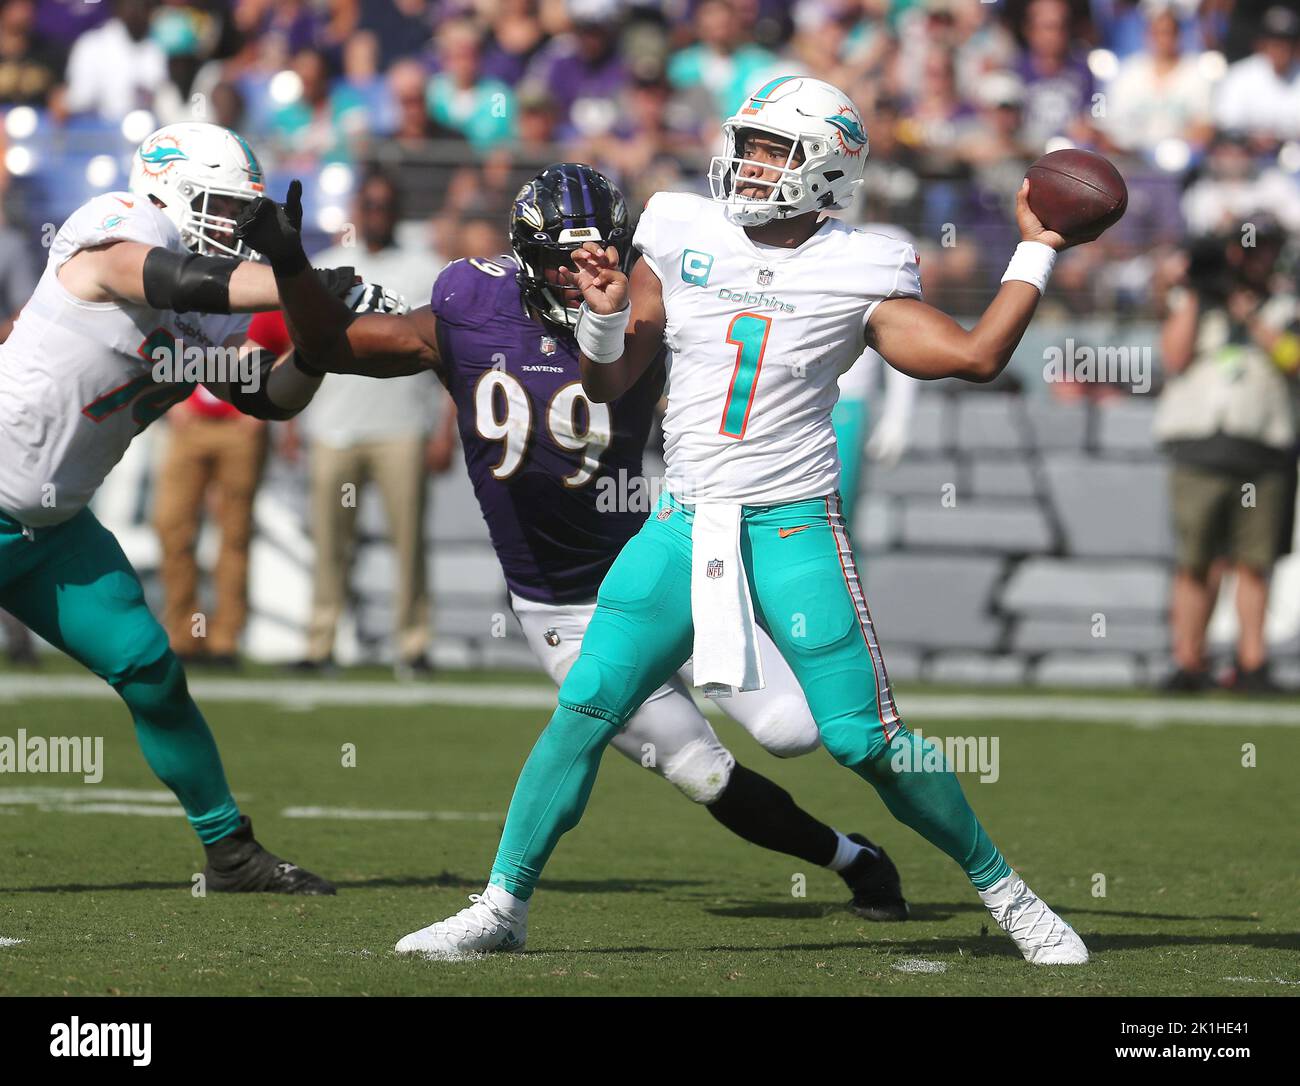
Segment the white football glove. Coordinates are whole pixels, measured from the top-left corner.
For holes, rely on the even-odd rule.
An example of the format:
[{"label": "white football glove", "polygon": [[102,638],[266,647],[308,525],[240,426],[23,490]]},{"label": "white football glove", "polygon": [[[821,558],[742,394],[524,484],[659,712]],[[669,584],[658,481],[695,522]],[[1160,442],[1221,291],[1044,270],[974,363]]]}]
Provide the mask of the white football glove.
[{"label": "white football glove", "polygon": [[380,313],[400,315],[410,313],[410,306],[401,294],[387,289],[380,285],[362,282],[354,285],[343,300],[350,310],[358,314],[369,313]]},{"label": "white football glove", "polygon": [[908,443],[908,419],[895,414],[886,413],[878,421],[872,431],[866,447],[867,454],[874,462],[890,468],[897,464],[906,450]]},{"label": "white football glove", "polygon": [[881,360],[884,373],[884,397],[883,408],[866,445],[867,454],[874,462],[885,467],[892,467],[902,458],[909,444],[909,435],[916,395],[920,382],[887,365]]}]

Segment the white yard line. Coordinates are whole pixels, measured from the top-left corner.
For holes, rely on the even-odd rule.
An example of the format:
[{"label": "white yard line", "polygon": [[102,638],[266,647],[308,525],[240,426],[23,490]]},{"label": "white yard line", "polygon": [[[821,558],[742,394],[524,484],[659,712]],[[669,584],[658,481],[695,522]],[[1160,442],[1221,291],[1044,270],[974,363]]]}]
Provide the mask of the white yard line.
[{"label": "white yard line", "polygon": [[[170,792],[140,789],[103,789],[93,786],[78,789],[33,786],[18,788],[0,788],[0,804],[15,806],[0,809],[3,813],[17,814],[32,808],[44,813],[102,814],[153,817],[182,817],[184,813]],[[436,811],[300,806],[281,809],[280,816],[285,818],[348,821],[403,821],[502,822],[504,814],[496,812]]]},{"label": "white yard line", "polygon": [[0,804],[23,804],[27,805],[81,803],[89,799],[101,802],[124,802],[174,805],[177,801],[171,791],[148,789],[119,789],[101,788],[92,784],[79,788],[64,788],[39,786],[0,788]]},{"label": "white yard line", "polygon": [[37,809],[43,812],[56,812],[61,813],[179,818],[184,815],[183,809],[175,803],[168,806],[139,804],[86,802],[88,803],[37,805]]},{"label": "white yard line", "polygon": [[[979,694],[905,694],[900,698],[904,719],[910,722],[999,718],[1042,721],[1090,721],[1123,724],[1144,728],[1173,724],[1300,727],[1300,698],[1293,702],[1205,701],[1090,696],[1086,694],[1018,695]],[[195,679],[190,680],[191,691],[199,702],[271,703],[287,709],[304,709],[321,706],[404,707],[438,706],[517,709],[544,712],[555,708],[555,688],[539,685],[504,685],[442,682],[403,684],[312,679]],[[113,699],[117,695],[103,682],[91,676],[47,676],[0,674],[0,702],[57,698]]]},{"label": "white yard line", "polygon": [[894,964],[893,969],[902,973],[917,974],[938,974],[946,972],[947,964],[943,962],[923,959],[905,959]]},{"label": "white yard line", "polygon": [[349,821],[462,821],[498,822],[504,820],[504,814],[488,812],[484,813],[452,811],[383,810],[308,806],[287,808],[281,811],[281,817],[299,819],[315,819]]}]

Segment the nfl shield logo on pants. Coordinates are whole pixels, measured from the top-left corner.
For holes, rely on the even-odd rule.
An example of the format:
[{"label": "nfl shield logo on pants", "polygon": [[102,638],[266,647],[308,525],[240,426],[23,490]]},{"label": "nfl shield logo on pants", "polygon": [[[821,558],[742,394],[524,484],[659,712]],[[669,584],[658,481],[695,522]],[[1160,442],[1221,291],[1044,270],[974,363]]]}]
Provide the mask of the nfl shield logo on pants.
[{"label": "nfl shield logo on pants", "polygon": [[560,645],[561,638],[556,628],[552,627],[545,630],[544,635],[544,639],[549,646],[554,647]]},{"label": "nfl shield logo on pants", "polygon": [[707,562],[706,569],[706,577],[710,579],[718,579],[722,577],[724,565],[722,560],[716,559],[712,559]]}]

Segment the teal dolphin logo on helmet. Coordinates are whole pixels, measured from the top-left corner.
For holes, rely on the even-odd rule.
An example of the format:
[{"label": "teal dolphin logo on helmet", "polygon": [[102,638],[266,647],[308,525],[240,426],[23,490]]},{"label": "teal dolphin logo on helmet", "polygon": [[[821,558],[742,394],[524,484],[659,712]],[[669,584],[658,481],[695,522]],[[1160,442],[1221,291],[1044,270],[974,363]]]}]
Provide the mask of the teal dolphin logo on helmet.
[{"label": "teal dolphin logo on helmet", "polygon": [[838,113],[834,116],[826,118],[827,124],[832,126],[840,136],[840,141],[844,146],[844,152],[853,155],[867,145],[867,131],[862,126],[862,121],[848,113]]},{"label": "teal dolphin logo on helmet", "polygon": [[188,159],[188,155],[178,147],[170,146],[157,146],[149,150],[140,152],[141,158],[152,165],[159,165],[183,159]]}]

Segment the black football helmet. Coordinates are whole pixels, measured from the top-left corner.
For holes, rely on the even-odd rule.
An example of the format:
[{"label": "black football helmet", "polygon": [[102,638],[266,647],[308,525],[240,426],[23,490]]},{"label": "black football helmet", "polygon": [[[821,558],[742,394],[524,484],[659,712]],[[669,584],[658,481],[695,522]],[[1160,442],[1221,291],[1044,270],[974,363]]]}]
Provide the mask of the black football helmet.
[{"label": "black football helmet", "polygon": [[510,243],[519,268],[517,276],[525,300],[534,307],[543,319],[563,331],[571,331],[576,319],[576,309],[564,304],[568,289],[546,281],[546,269],[573,268],[569,254],[589,241],[617,248],[621,268],[625,269],[631,252],[631,236],[626,205],[621,192],[609,179],[591,167],[578,163],[558,163],[547,167],[518,191],[510,216]]}]

